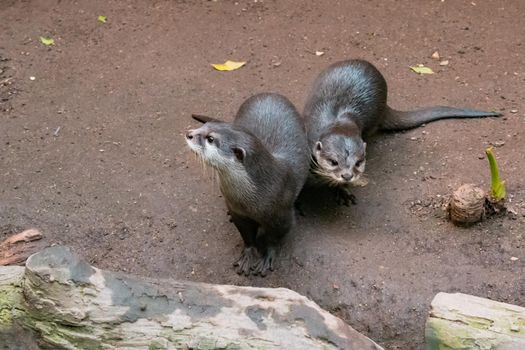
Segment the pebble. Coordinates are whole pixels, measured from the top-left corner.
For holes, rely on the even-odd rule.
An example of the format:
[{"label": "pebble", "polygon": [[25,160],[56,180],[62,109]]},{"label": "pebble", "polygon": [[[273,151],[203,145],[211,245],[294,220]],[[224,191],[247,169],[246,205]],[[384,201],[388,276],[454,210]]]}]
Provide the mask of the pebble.
[{"label": "pebble", "polygon": [[450,63],[449,62],[448,60],[444,60],[440,62],[439,65],[442,66],[446,66]]},{"label": "pebble", "polygon": [[491,144],[495,147],[503,147],[501,146],[505,145],[505,141],[496,141]]},{"label": "pebble", "polygon": [[511,257],[510,260],[512,261],[516,261],[520,259],[517,257]]},{"label": "pebble", "polygon": [[510,113],[516,113],[519,111],[516,109],[512,109],[511,108]]},{"label": "pebble", "polygon": [[32,81],[34,81],[36,78],[37,77],[31,76],[28,78]]}]

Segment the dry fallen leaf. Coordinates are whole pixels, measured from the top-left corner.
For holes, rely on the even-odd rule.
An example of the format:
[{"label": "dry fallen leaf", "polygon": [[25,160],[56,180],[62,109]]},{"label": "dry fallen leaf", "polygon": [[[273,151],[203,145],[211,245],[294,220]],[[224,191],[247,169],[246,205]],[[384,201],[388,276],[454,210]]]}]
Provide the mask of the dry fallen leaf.
[{"label": "dry fallen leaf", "polygon": [[231,61],[227,60],[224,64],[211,64],[216,70],[223,71],[230,71],[235,70],[240,68],[246,64],[246,62],[239,62]]},{"label": "dry fallen leaf", "polygon": [[49,37],[40,37],[40,41],[43,42],[41,43],[47,46],[53,45],[55,44],[54,39],[53,39]]},{"label": "dry fallen leaf", "polygon": [[420,65],[416,66],[411,66],[410,69],[416,73],[421,74],[434,74],[433,70],[431,68],[423,66],[424,65]]},{"label": "dry fallen leaf", "polygon": [[97,20],[102,23],[106,23],[107,21],[107,16],[103,16],[102,15],[98,16]]}]

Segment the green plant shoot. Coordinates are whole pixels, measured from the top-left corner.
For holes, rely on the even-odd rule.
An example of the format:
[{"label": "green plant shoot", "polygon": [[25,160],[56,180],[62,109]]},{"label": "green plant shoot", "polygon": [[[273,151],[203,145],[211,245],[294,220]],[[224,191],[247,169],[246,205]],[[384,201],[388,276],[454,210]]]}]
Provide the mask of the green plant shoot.
[{"label": "green plant shoot", "polygon": [[506,195],[505,182],[500,179],[498,166],[494,155],[492,147],[490,147],[485,150],[489,163],[491,175],[491,196],[493,200],[498,201],[504,199]]}]

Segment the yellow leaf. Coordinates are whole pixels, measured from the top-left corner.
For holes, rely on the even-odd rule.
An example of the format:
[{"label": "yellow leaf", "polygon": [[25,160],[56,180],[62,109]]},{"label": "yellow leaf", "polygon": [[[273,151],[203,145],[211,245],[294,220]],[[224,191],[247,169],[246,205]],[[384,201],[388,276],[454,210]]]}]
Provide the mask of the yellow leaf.
[{"label": "yellow leaf", "polygon": [[99,22],[104,23],[108,22],[107,21],[107,17],[105,16],[99,15],[101,16],[97,16],[99,17],[97,18]]},{"label": "yellow leaf", "polygon": [[41,43],[47,46],[53,45],[55,44],[54,39],[47,37],[40,37],[40,41],[43,42]]},{"label": "yellow leaf", "polygon": [[227,60],[224,64],[211,64],[216,70],[223,71],[230,71],[235,70],[245,65],[247,63],[245,62],[239,62],[231,61]]},{"label": "yellow leaf", "polygon": [[431,68],[421,65],[419,66],[411,66],[410,69],[416,73],[421,74],[434,74],[433,70]]}]

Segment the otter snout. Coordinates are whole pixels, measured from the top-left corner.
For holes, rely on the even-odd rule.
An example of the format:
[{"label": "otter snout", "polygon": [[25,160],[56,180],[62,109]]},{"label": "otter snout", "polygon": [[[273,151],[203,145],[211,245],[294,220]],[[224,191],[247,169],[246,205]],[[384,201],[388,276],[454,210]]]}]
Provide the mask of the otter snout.
[{"label": "otter snout", "polygon": [[204,150],[204,145],[203,138],[201,134],[199,129],[191,129],[186,132],[185,137],[186,142],[190,149],[194,152],[201,155]]},{"label": "otter snout", "polygon": [[352,173],[344,173],[342,174],[341,175],[342,179],[347,182],[351,182],[353,180],[354,176],[354,174]]},{"label": "otter snout", "polygon": [[192,129],[187,131],[185,137],[186,137],[186,141],[190,144],[199,145],[197,146],[202,146],[202,142],[203,138],[201,134],[198,129]]},{"label": "otter snout", "polygon": [[198,131],[199,130],[191,129],[186,132],[186,137],[188,140],[199,139],[200,137],[200,135]]}]

